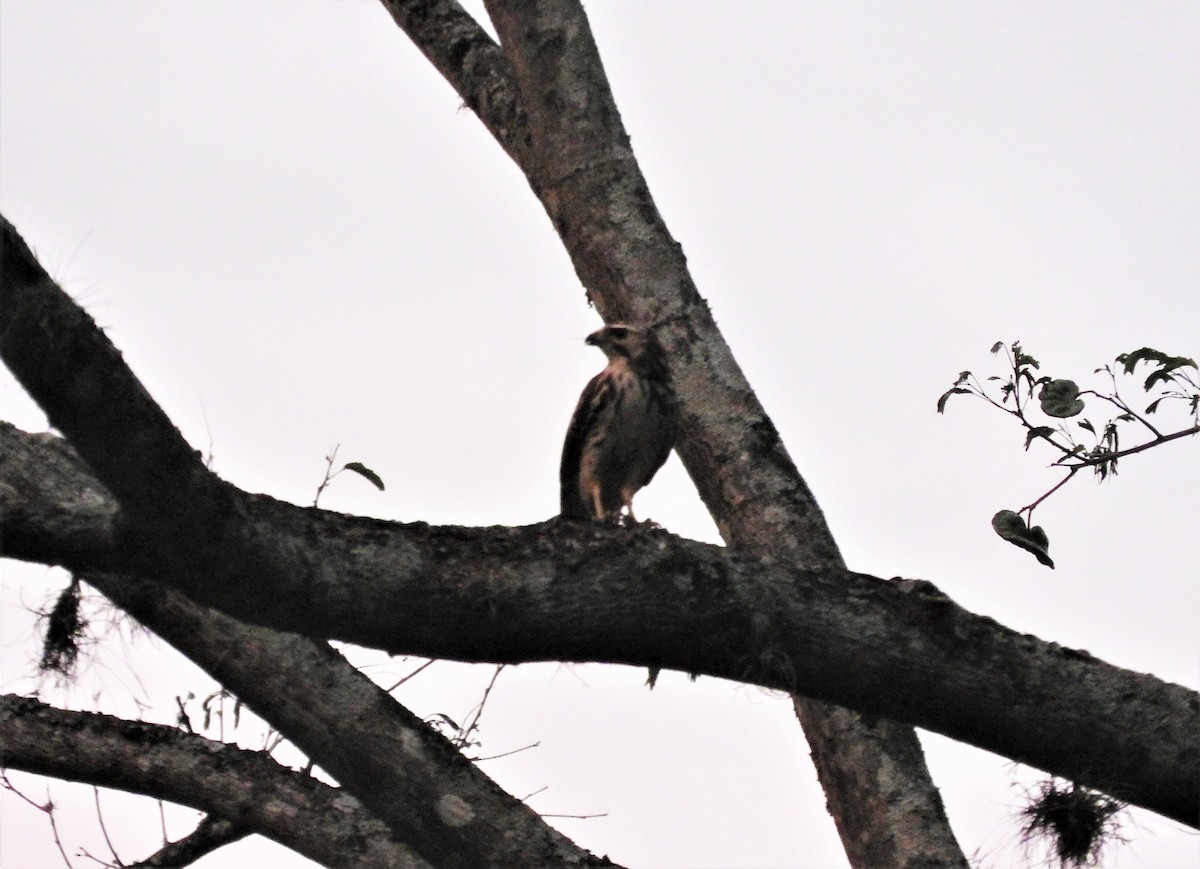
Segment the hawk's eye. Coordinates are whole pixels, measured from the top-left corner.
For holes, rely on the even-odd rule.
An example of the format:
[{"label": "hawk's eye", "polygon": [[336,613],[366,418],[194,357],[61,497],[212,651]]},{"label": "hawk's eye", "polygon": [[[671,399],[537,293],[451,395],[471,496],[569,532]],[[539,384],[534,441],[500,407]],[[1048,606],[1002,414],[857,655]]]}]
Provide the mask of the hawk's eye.
[{"label": "hawk's eye", "polygon": [[619,339],[623,339],[627,337],[629,333],[628,329],[624,327],[610,327],[609,332],[612,337]]}]

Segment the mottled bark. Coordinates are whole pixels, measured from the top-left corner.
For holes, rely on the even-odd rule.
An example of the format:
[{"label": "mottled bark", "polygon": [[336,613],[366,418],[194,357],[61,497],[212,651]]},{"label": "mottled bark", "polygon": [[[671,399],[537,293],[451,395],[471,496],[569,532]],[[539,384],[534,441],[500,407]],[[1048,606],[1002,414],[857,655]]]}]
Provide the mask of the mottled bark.
[{"label": "mottled bark", "polygon": [[584,851],[544,823],[534,811],[499,788],[449,742],[356,669],[327,644],[297,635],[249,625],[197,605],[168,587],[115,574],[86,573],[83,578],[190,658],[297,746],[425,860],[438,867],[519,866],[598,866],[611,864]]},{"label": "mottled bark", "polygon": [[[726,542],[750,553],[788,558],[816,567],[844,567],[821,512],[724,341],[687,270],[685,256],[659,214],[625,132],[582,6],[577,0],[485,0],[511,68],[515,111],[497,98],[505,89],[493,86],[489,110],[505,105],[497,120],[521,116],[528,126],[520,137],[473,106],[523,170],[563,242],[588,296],[607,321],[658,322],[676,361],[672,368],[683,404],[684,421],[680,455]],[[912,732],[890,723],[866,724],[850,711],[795,698],[830,809],[854,866],[966,865]],[[395,10],[440,8],[446,16],[456,4],[384,2],[465,100],[478,89],[476,71],[454,61],[454,53],[418,15],[403,19]],[[503,66],[489,62],[490,82],[499,79]],[[843,749],[820,745],[834,738]],[[856,729],[858,745],[846,751]],[[878,810],[868,818],[864,804]]]},{"label": "mottled bark", "polygon": [[[192,603],[166,587],[172,583],[200,600],[243,614],[264,606],[281,615],[283,628],[311,627],[322,602],[307,591],[305,543],[249,520],[254,504],[287,507],[241,493],[208,471],[134,377],[104,334],[43,272],[11,225],[3,221],[0,234],[0,355],[57,427],[82,445],[86,465],[105,481],[85,483],[68,506],[57,505],[39,517],[31,516],[25,483],[0,489],[0,554],[61,564],[81,573],[226,685],[341,782],[422,857],[439,866],[603,863],[570,843],[521,802],[505,794],[433,732],[326,646],[303,637],[247,627]],[[16,449],[2,449],[0,463],[19,470],[25,459]],[[71,466],[62,451],[42,469],[53,474]],[[114,569],[154,579],[156,585],[123,582]],[[57,558],[39,527],[66,545]],[[86,531],[71,514],[75,506],[95,523]],[[336,583],[348,592],[355,578],[343,575]],[[177,498],[186,491],[197,498],[194,508]],[[230,656],[229,649],[254,650]],[[74,458],[75,474],[85,467]]]},{"label": "mottled bark", "polygon": [[[309,571],[297,582],[331,586],[305,595],[324,601],[318,616],[305,620],[316,634],[402,654],[492,662],[603,661],[708,674],[795,692],[920,726],[1103,790],[1195,826],[1200,789],[1200,701],[1194,692],[1016,632],[965,611],[924,581],[878,579],[840,570],[812,570],[756,559],[655,531],[551,522],[523,528],[465,528],[387,523],[254,499],[249,520],[256,536],[292,539]],[[89,571],[124,569],[113,531],[118,508],[63,440],[51,435],[28,435],[0,423],[0,553],[51,562],[59,546],[70,556],[70,566],[137,611],[116,583]],[[228,647],[251,644],[260,656],[271,649],[248,628],[244,637],[211,635],[212,652],[180,644],[200,662]],[[286,672],[275,658],[314,656],[313,645],[295,638],[264,660]],[[916,749],[897,734],[887,745],[879,781],[891,782],[893,752]],[[849,753],[862,741],[834,730],[825,744],[832,752]],[[291,609],[263,613],[248,605],[233,613],[246,619],[284,617]],[[330,709],[352,703],[342,694],[317,694]],[[229,661],[210,671],[221,681],[233,681]],[[302,747],[332,766],[318,743],[302,742]],[[257,708],[254,684],[235,690]],[[279,691],[305,673],[298,663]],[[167,622],[149,622],[170,637]],[[289,720],[284,732],[300,733]]]},{"label": "mottled bark", "polygon": [[204,818],[190,834],[174,842],[169,842],[152,855],[135,863],[127,864],[128,869],[148,869],[148,867],[178,867],[187,866],[223,847],[244,838],[252,831],[250,829],[211,815]]},{"label": "mottled bark", "polygon": [[[4,225],[0,291],[0,354],[97,476],[59,501],[20,489],[21,468],[0,471],[0,553],[91,571],[119,571],[178,588],[194,600],[273,626],[401,651],[473,660],[608,660],[740,678],[924,726],[1103,789],[1194,826],[1200,765],[1196,695],[1012,632],[963,611],[925,584],[889,583],[846,573],[824,519],[711,319],[655,206],[629,146],[581,9],[567,0],[489,3],[504,46],[497,46],[453,1],[383,2],[524,171],[566,246],[591,299],[607,320],[658,321],[670,351],[686,429],[679,451],[725,538],[745,558],[654,533],[562,528],[552,523],[525,529],[440,529],[338,517],[240,493],[207,471],[90,320],[42,273],[10,226]],[[851,862],[863,866],[963,865],[910,728],[796,699]],[[317,673],[325,647],[300,640]],[[118,594],[122,578],[96,573],[93,579]],[[304,715],[292,709],[287,729],[304,733]],[[74,459],[60,447],[39,442],[65,464]],[[388,738],[368,729],[364,734],[382,748]],[[150,603],[174,600],[159,587]],[[363,688],[361,709],[375,702]],[[338,759],[314,737],[314,748]],[[439,785],[418,787],[427,798]]]},{"label": "mottled bark", "polygon": [[33,699],[0,695],[0,762],[4,767],[147,795],[209,812],[250,828],[326,866],[429,869],[430,865],[393,837],[388,828],[351,797],[304,774],[282,767],[264,753],[249,751],[161,725],[127,721],[107,715],[54,709]]}]

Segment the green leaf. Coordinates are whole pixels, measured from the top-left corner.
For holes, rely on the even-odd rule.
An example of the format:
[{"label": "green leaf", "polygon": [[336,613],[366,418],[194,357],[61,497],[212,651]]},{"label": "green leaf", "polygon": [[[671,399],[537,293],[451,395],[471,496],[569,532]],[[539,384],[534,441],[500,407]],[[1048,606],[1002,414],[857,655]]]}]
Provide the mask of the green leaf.
[{"label": "green leaf", "polygon": [[1000,510],[993,516],[991,524],[996,533],[1008,542],[1033,554],[1040,563],[1053,569],[1055,564],[1048,554],[1048,536],[1040,526],[1029,527],[1019,514],[1010,510]]},{"label": "green leaf", "polygon": [[1047,438],[1051,435],[1053,435],[1055,430],[1050,427],[1040,426],[1031,428],[1027,433],[1025,444],[1025,450],[1028,451],[1030,445],[1035,438]]},{"label": "green leaf", "polygon": [[1171,356],[1155,349],[1144,347],[1132,352],[1118,356],[1116,361],[1121,364],[1126,374],[1131,374],[1139,363],[1144,362],[1157,364],[1160,370],[1153,372],[1144,383],[1144,388],[1149,391],[1158,381],[1168,381],[1172,379],[1171,375],[1174,370],[1181,367],[1197,368],[1196,362],[1190,358]]},{"label": "green leaf", "polygon": [[1018,344],[1014,344],[1013,349],[1014,355],[1014,359],[1017,365],[1021,367],[1030,367],[1036,369],[1040,368],[1040,363],[1033,357],[1022,350]]},{"label": "green leaf", "polygon": [[1084,402],[1078,398],[1079,388],[1072,380],[1058,379],[1045,384],[1038,396],[1041,403],[1042,411],[1050,416],[1058,418],[1068,418],[1079,414],[1084,408]]},{"label": "green leaf", "polygon": [[381,491],[385,490],[384,482],[378,474],[359,462],[350,462],[345,465],[343,469],[351,471],[365,478]]},{"label": "green leaf", "polygon": [[[1148,376],[1144,384],[1144,389],[1148,391],[1159,382],[1170,383],[1175,377],[1174,370],[1182,365],[1175,365],[1155,372]],[[1190,362],[1190,360],[1182,360],[1185,362]]]},{"label": "green leaf", "polygon": [[997,353],[1006,346],[1003,341],[997,341],[990,349],[990,351],[993,355]]},{"label": "green leaf", "polygon": [[937,411],[939,414],[944,413],[944,409],[949,397],[955,394],[970,394],[971,390],[959,387],[952,387],[940,397],[937,403]]},{"label": "green leaf", "polygon": [[1149,404],[1145,409],[1145,413],[1149,415],[1155,413],[1159,405],[1167,396],[1162,396]]},{"label": "green leaf", "polygon": [[1093,424],[1088,420],[1084,420],[1077,423],[1079,427],[1092,433],[1095,434],[1095,430]]}]

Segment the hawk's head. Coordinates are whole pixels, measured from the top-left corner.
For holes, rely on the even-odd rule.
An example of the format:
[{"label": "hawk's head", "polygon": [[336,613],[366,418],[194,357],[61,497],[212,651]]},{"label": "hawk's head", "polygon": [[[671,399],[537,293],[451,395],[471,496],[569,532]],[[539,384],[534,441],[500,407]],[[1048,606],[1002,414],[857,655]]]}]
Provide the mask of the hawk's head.
[{"label": "hawk's head", "polygon": [[630,366],[641,373],[654,375],[665,374],[666,368],[666,355],[650,327],[627,324],[612,324],[595,331],[586,338],[586,343],[600,348],[611,362],[626,360]]}]

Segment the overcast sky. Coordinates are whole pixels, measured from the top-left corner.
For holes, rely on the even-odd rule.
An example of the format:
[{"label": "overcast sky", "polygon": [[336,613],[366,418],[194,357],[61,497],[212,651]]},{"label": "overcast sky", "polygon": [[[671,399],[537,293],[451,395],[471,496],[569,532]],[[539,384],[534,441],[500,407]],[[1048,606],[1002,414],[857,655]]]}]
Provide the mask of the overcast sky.
[{"label": "overcast sky", "polygon": [[[1122,461],[1120,477],[1100,487],[1081,477],[1037,510],[1059,568],[1052,572],[993,535],[991,513],[1025,505],[1059,480],[1046,451],[1023,452],[1018,428],[982,403],[959,397],[940,418],[933,405],[961,369],[1001,374],[989,346],[1019,338],[1048,373],[1102,388],[1091,370],[1141,345],[1196,358],[1200,346],[1200,5],[1186,2],[701,3],[593,0],[587,8],[622,114],[655,197],[725,335],[825,511],[851,569],[929,579],[970,610],[1129,668],[1200,688],[1200,466],[1194,439]],[[388,491],[343,476],[321,499],[328,509],[437,524],[525,524],[555,513],[561,437],[581,387],[604,361],[581,340],[600,323],[526,181],[378,4],[367,0],[210,0],[200,3],[5,0],[0,6],[0,206],[56,278],[97,319],[188,439],[239,487],[310,504],[330,448],[379,472]],[[648,692],[641,669],[538,664],[504,671],[488,704],[482,754],[539,746],[483,767],[504,786],[542,812],[604,817],[551,821],[580,844],[632,866],[846,866],[788,701],[758,689],[668,673]],[[994,756],[922,734],[962,847],[985,868],[1017,865],[1022,853],[1012,815],[1033,773]],[[207,695],[212,683],[157,643],[112,633],[75,689],[42,688],[45,700],[172,722],[176,695]],[[63,587],[62,573],[0,561],[4,599],[2,691],[31,691],[35,631],[29,612]],[[492,670],[438,662],[398,694],[417,714],[465,718]],[[1200,837],[1138,811],[1110,866],[1198,866]],[[638,499],[638,512],[685,536],[718,540],[691,483],[675,458]],[[6,793],[0,806],[0,865],[61,866],[45,817]],[[158,842],[155,805],[104,794],[105,819],[127,861],[145,856]],[[50,783],[65,847],[105,855],[90,788]],[[203,868],[307,864],[259,838],[217,852]],[[0,418],[40,431],[46,420],[0,368]],[[384,681],[420,664],[351,652]],[[196,812],[171,813],[171,836],[187,832]],[[46,785],[13,773],[25,793],[44,800]],[[257,748],[260,736],[246,725],[225,735]]]}]

